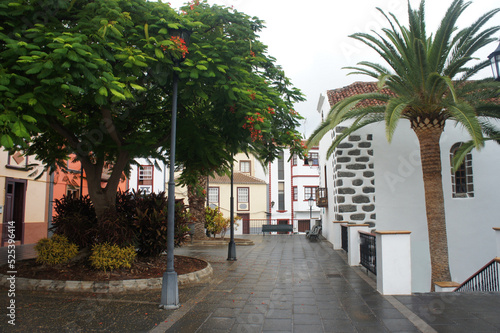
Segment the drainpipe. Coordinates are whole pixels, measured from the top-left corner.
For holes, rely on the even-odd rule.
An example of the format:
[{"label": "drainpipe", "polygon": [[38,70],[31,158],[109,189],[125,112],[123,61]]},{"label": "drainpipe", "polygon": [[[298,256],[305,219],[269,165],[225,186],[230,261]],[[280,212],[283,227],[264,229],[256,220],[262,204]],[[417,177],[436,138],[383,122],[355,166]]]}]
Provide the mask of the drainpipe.
[{"label": "drainpipe", "polygon": [[268,189],[268,200],[269,214],[270,212],[269,218],[269,222],[267,223],[271,224],[272,218],[272,182],[271,173],[272,171],[271,166],[271,162],[269,162],[268,165],[269,174]]},{"label": "drainpipe", "polygon": [[[47,233],[47,237],[51,237],[53,233],[50,229],[52,223],[53,217],[53,201],[54,181],[54,172],[51,172],[50,177],[49,188],[48,209],[48,224],[47,229],[48,227]],[[49,170],[52,171],[54,170]]]},{"label": "drainpipe", "polygon": [[292,228],[294,225],[294,186],[293,167],[293,158],[289,161],[291,161],[290,166],[291,174],[290,178],[291,178],[291,200],[291,220]]}]

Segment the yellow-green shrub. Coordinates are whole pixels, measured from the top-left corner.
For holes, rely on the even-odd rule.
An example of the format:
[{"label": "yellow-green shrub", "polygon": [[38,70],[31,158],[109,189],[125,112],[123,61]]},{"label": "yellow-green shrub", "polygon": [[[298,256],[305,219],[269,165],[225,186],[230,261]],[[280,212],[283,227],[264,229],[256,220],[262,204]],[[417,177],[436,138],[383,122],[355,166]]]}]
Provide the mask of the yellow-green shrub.
[{"label": "yellow-green shrub", "polygon": [[54,234],[50,239],[44,238],[39,241],[35,247],[35,251],[37,252],[37,257],[36,261],[40,263],[50,265],[54,265],[66,262],[78,254],[78,247],[76,244],[70,243],[66,237],[62,235]]},{"label": "yellow-green shrub", "polygon": [[97,269],[101,269],[105,271],[109,269],[110,270],[116,269],[121,267],[130,268],[132,264],[136,257],[136,252],[134,246],[121,247],[117,245],[113,245],[108,243],[104,243],[100,244],[94,244],[92,248],[92,252],[90,258],[91,266]]}]

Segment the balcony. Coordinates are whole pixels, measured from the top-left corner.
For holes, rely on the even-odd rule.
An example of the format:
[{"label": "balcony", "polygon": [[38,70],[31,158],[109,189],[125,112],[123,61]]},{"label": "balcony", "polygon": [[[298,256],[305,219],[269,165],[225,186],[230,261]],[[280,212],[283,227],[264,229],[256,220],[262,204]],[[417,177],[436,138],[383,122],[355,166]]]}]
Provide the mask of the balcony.
[{"label": "balcony", "polygon": [[316,190],[316,206],[321,207],[328,207],[328,201],[327,192],[327,188],[322,188],[318,187]]}]

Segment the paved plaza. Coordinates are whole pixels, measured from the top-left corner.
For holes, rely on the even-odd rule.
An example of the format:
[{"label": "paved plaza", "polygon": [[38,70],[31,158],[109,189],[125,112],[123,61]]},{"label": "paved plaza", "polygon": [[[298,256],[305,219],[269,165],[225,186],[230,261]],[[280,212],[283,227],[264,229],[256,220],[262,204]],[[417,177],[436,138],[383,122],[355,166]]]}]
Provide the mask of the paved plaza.
[{"label": "paved plaza", "polygon": [[[249,236],[256,245],[236,247],[238,261],[227,261],[227,246],[192,245],[176,249],[175,254],[201,258],[210,262],[215,272],[211,283],[179,288],[181,307],[176,310],[159,310],[160,291],[154,291],[114,294],[71,293],[36,291],[16,291],[16,327],[8,326],[6,315],[0,322],[0,332],[242,332],[455,332],[500,332],[500,294],[476,293],[472,294],[440,293],[417,294],[409,296],[382,296],[375,290],[375,280],[361,268],[348,267],[344,253],[334,250],[328,241],[310,242],[302,235],[284,235],[264,236]],[[7,313],[7,290],[2,288],[1,308]],[[5,254],[0,251],[0,263],[5,261]],[[24,256],[30,256],[30,249],[26,247]]]}]

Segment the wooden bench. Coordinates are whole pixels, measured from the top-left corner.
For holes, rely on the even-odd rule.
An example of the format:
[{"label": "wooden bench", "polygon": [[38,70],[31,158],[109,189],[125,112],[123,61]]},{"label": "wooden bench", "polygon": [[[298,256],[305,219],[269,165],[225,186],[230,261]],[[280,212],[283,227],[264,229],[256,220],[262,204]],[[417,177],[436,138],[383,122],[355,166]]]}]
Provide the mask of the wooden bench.
[{"label": "wooden bench", "polygon": [[262,232],[264,236],[266,232],[293,232],[293,226],[288,224],[278,224],[276,225],[262,225]]},{"label": "wooden bench", "polygon": [[322,227],[318,225],[315,225],[311,231],[306,231],[306,238],[307,238],[311,241],[315,241],[319,240],[319,235],[321,232]]}]

